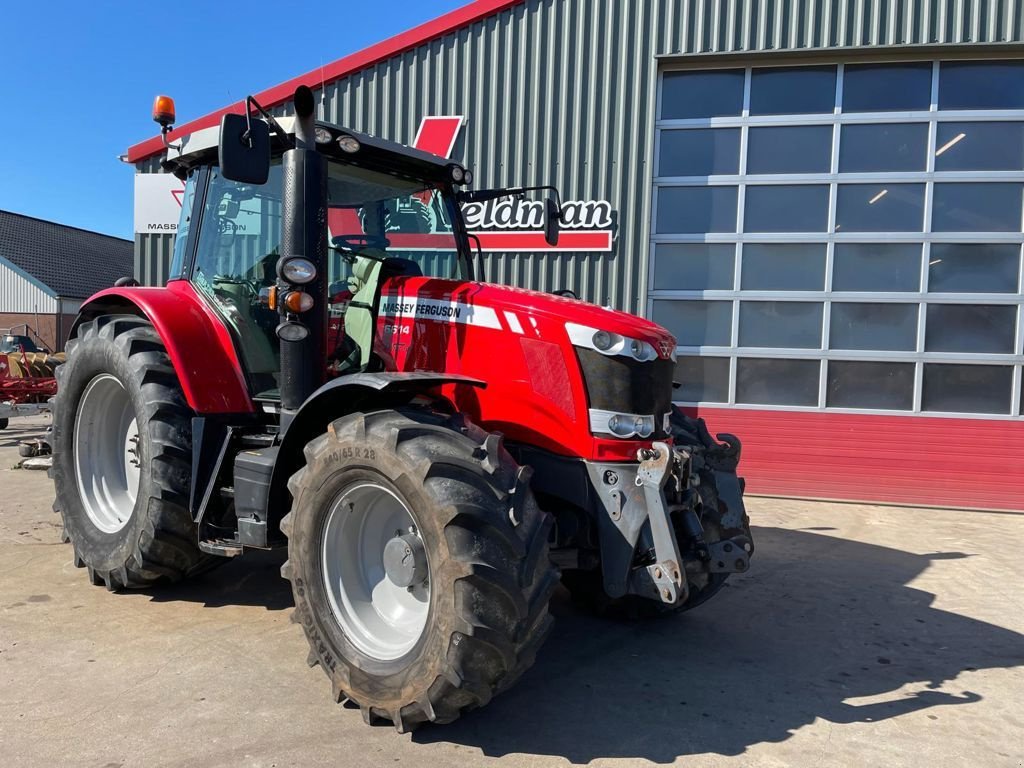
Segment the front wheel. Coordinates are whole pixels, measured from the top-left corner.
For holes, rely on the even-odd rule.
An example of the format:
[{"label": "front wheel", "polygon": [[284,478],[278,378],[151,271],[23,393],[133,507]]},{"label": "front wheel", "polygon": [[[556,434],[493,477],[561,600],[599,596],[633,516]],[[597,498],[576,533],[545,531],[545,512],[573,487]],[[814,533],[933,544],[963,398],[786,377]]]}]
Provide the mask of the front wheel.
[{"label": "front wheel", "polygon": [[529,471],[518,468],[496,435],[489,435],[463,418],[410,409],[353,415],[340,419],[305,448],[307,465],[289,481],[294,506],[281,525],[289,540],[289,559],[282,572],[292,583],[297,615],[311,646],[309,663],[319,663],[331,680],[336,701],[350,700],[359,706],[366,721],[390,720],[402,733],[424,722],[448,723],[511,685],[531,664],[551,625],[547,604],[559,578],[547,555],[551,519],[538,508],[529,489]]}]

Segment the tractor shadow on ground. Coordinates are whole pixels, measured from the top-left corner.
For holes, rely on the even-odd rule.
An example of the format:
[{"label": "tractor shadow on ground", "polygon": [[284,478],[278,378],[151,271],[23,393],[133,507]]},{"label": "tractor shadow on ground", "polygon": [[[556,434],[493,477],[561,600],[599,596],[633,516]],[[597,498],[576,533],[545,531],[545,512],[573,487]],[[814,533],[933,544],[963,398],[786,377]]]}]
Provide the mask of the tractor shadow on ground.
[{"label": "tractor shadow on ground", "polygon": [[290,583],[280,576],[280,568],[287,558],[286,550],[268,551],[251,550],[244,557],[231,560],[200,576],[172,585],[141,591],[154,602],[173,602],[180,601],[198,603],[211,608],[226,606],[259,606],[271,611],[290,609],[294,606]]},{"label": "tractor shadow on ground", "polygon": [[[834,723],[875,722],[926,709],[933,720],[951,716],[947,707],[970,704],[982,698],[969,690],[970,674],[941,692],[942,684],[972,670],[1024,666],[1024,634],[933,608],[934,595],[906,585],[934,561],[967,557],[964,553],[915,554],[804,531],[760,527],[754,533],[758,548],[751,573],[733,579],[718,597],[692,613],[639,623],[624,623],[587,616],[560,595],[553,604],[557,625],[534,666],[517,685],[485,707],[446,727],[424,727],[412,735],[415,742],[447,742],[476,747],[489,757],[516,753],[560,756],[580,765],[601,758],[642,758],[662,764],[690,754],[740,755],[753,744],[783,741],[818,717]],[[873,696],[870,702],[850,701]]]}]

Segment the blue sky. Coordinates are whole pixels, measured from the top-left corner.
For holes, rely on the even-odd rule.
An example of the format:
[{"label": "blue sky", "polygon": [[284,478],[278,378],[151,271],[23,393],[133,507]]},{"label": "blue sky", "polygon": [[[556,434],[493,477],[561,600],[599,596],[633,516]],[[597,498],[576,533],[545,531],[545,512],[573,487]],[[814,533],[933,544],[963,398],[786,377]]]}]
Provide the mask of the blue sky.
[{"label": "blue sky", "polygon": [[159,132],[150,115],[154,95],[163,92],[175,98],[179,124],[313,69],[466,4],[467,0],[389,0],[385,3],[244,0],[240,2],[180,1],[165,3],[39,0],[9,4],[4,10],[4,37],[0,58],[0,208],[131,239],[134,168],[117,160],[127,147]]}]

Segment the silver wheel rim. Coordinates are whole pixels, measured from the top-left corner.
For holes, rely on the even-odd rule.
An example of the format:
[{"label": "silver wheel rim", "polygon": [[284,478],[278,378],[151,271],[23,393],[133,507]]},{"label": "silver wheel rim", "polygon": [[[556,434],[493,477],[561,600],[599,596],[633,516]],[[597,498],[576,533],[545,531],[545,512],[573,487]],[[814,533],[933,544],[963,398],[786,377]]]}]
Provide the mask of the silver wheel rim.
[{"label": "silver wheel rim", "polygon": [[390,661],[402,657],[414,647],[424,632],[429,614],[430,596],[430,572],[428,563],[425,580],[411,586],[400,586],[392,581],[385,570],[384,551],[389,541],[399,536],[418,535],[414,519],[403,501],[392,490],[373,482],[364,482],[344,488],[335,499],[328,514],[322,536],[322,573],[332,611],[348,640],[367,656],[382,661]]},{"label": "silver wheel rim", "polygon": [[126,526],[133,513],[140,480],[139,439],[137,420],[129,395],[119,380],[111,374],[102,374],[90,380],[81,398],[74,428],[74,465],[80,497],[89,520],[104,533],[116,533]]}]

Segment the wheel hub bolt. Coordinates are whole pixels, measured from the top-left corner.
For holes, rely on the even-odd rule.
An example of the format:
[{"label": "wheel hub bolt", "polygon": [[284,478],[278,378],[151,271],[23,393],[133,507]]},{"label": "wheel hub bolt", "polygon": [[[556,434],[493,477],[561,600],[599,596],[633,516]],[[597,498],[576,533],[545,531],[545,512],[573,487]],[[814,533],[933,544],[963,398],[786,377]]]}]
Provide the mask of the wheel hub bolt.
[{"label": "wheel hub bolt", "polygon": [[413,534],[405,534],[390,539],[385,546],[383,556],[383,565],[388,579],[397,586],[406,588],[415,586],[425,581],[428,573],[425,551],[422,541]]}]

